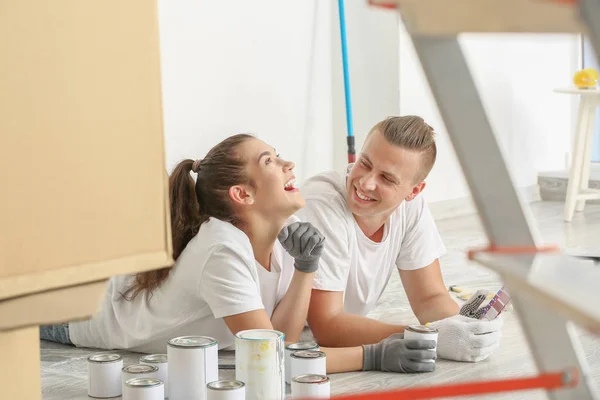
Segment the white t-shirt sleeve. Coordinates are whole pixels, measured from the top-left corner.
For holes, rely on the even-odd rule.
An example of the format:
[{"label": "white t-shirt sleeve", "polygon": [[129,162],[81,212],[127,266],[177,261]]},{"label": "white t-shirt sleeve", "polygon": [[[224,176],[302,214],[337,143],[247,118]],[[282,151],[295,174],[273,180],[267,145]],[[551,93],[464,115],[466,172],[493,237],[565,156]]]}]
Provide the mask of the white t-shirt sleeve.
[{"label": "white t-shirt sleeve", "polygon": [[446,253],[446,249],[440,236],[437,227],[426,202],[422,195],[418,195],[415,199],[406,203],[406,220],[405,232],[398,257],[396,263],[397,268],[404,270],[416,270],[427,266]]},{"label": "white t-shirt sleeve", "polygon": [[204,267],[199,283],[199,290],[205,300],[208,304],[216,319],[264,308],[261,297],[258,277],[255,270],[256,266],[251,264],[252,260],[247,260],[230,247],[220,246],[209,258]]},{"label": "white t-shirt sleeve", "polygon": [[325,237],[324,249],[320,259],[319,268],[315,274],[313,285],[314,289],[329,291],[345,291],[346,289],[350,266],[350,257],[348,249],[348,238],[349,238],[347,221],[344,215],[344,210],[340,208],[334,199],[330,204],[320,200],[308,201],[305,207],[300,214],[302,220],[312,223]]}]

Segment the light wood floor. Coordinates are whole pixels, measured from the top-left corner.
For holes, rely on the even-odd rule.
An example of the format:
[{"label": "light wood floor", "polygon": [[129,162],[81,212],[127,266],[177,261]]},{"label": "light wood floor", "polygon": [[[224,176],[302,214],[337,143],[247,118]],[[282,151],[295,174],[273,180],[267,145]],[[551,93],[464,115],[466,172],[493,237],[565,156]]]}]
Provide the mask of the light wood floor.
[{"label": "light wood floor", "polygon": [[[488,360],[478,363],[461,363],[438,360],[434,373],[410,375],[374,372],[361,372],[330,375],[332,386],[332,394],[352,393],[474,380],[495,379],[535,374],[536,368],[515,313],[509,312],[504,315],[505,321],[500,349]],[[456,285],[473,291],[479,288],[498,289],[501,283],[497,275],[484,267],[466,260],[465,251],[487,243],[476,215],[439,221],[438,226],[449,252],[440,260],[446,285]],[[568,252],[600,254],[600,205],[588,205],[584,213],[578,213],[571,223],[563,223],[562,218],[563,202],[539,202],[531,205],[535,220],[535,225],[545,243],[558,245]],[[87,399],[86,388],[87,371],[86,357],[95,351],[64,346],[43,341],[41,350],[43,398],[48,400]],[[391,323],[416,322],[408,303],[398,276],[395,274],[376,308],[370,316]],[[596,388],[600,393],[600,338],[580,330],[580,337]],[[493,399],[543,399],[547,397],[541,390],[462,398]],[[139,355],[122,351],[126,364],[137,362]],[[220,378],[233,378],[234,371],[220,370]],[[223,361],[231,361],[232,355],[223,352],[222,357]]]}]

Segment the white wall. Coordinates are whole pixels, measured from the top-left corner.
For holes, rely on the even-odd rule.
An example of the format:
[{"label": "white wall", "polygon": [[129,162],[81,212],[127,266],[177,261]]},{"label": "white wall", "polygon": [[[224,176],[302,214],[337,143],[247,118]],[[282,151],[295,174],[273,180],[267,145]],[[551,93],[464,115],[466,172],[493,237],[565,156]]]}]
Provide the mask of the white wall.
[{"label": "white wall", "polygon": [[211,147],[224,138],[238,132],[251,132],[277,149],[282,157],[297,162],[296,174],[299,179],[332,167],[331,108],[330,3],[321,1],[233,0],[223,2],[208,0],[160,0],[159,4],[166,155],[169,172],[181,158],[202,158]]},{"label": "white wall", "polygon": [[[167,160],[169,172],[181,158],[200,158],[217,142],[236,132],[252,132],[278,149],[283,157],[297,162],[296,174],[298,181],[322,171],[342,167],[346,160],[346,130],[337,0],[233,0],[225,2],[210,0],[159,0],[159,18],[161,33],[163,96]],[[398,113],[398,52],[397,17],[395,13],[368,6],[366,1],[346,1],[346,12],[355,131],[358,149],[368,129],[381,118]]]},{"label": "white wall", "polygon": [[[483,35],[468,34],[461,37],[461,44],[484,103],[485,108],[510,169],[516,186],[527,187],[536,184],[538,171],[563,168],[575,123],[572,107],[573,99],[568,96],[552,93],[553,88],[570,85],[572,75],[578,66],[577,57],[579,46],[578,37],[567,35],[511,35],[505,34]],[[446,131],[408,35],[400,29],[400,114],[417,114],[423,116],[438,131],[438,160],[428,180],[427,196],[429,203],[466,197],[470,195]]]}]

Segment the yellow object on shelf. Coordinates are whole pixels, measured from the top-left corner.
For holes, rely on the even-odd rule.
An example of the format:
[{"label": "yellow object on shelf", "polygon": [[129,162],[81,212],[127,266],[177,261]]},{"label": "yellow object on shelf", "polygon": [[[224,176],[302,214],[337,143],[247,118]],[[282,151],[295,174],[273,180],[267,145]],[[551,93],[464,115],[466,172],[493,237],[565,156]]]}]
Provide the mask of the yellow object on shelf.
[{"label": "yellow object on shelf", "polygon": [[584,88],[592,88],[597,86],[598,80],[598,73],[595,69],[591,68],[587,68],[582,70],[578,71],[574,74],[573,81],[576,86],[581,89]]}]

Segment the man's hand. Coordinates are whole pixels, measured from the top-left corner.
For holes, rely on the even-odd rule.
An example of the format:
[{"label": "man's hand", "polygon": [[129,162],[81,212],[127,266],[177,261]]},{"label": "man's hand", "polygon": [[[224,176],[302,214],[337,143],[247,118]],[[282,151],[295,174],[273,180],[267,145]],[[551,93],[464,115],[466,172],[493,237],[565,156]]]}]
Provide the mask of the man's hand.
[{"label": "man's hand", "polygon": [[402,334],[397,333],[392,335],[376,344],[363,345],[363,370],[375,370],[391,372],[413,373],[420,372],[432,372],[435,368],[436,353],[434,349],[436,345],[435,341],[429,340],[405,340]]},{"label": "man's hand", "polygon": [[315,272],[318,268],[320,257],[323,251],[325,237],[311,224],[307,222],[295,222],[283,228],[278,235],[278,238],[284,248],[295,260],[294,266],[298,271],[308,273]]}]

